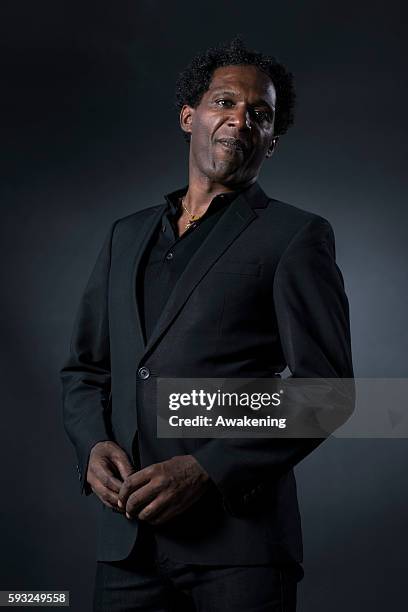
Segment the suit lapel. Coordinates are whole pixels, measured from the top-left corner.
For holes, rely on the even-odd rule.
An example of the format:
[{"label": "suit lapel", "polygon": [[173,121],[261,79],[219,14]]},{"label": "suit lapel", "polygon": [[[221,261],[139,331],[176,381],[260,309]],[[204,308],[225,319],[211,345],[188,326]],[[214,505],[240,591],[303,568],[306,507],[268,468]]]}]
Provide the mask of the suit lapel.
[{"label": "suit lapel", "polygon": [[144,332],[141,319],[141,315],[136,291],[138,274],[140,270],[142,257],[148,245],[149,241],[161,220],[166,204],[162,204],[146,222],[145,226],[142,230],[142,238],[139,244],[135,240],[133,244],[138,245],[132,264],[131,273],[131,288],[133,304],[132,312],[135,313],[137,332],[141,340],[143,347],[145,347],[145,341]]},{"label": "suit lapel", "polygon": [[[225,212],[197,250],[180,276],[171,293],[163,311],[156,324],[148,341],[141,359],[142,360],[164,333],[180,310],[196,286],[210,268],[228,248],[231,244],[257,216],[253,209],[266,206],[268,202],[268,198],[256,182],[247,190],[238,195],[234,201],[230,204]],[[136,277],[143,253],[148,241],[161,217],[164,207],[162,207],[151,221],[147,234],[135,260],[134,268],[133,287],[135,287]],[[139,310],[136,303],[136,308],[139,330],[143,337]]]}]

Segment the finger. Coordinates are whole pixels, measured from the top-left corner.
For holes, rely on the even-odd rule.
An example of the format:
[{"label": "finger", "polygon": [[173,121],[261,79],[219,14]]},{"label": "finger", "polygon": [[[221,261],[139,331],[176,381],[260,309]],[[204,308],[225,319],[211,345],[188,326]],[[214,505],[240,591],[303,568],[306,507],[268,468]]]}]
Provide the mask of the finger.
[{"label": "finger", "polygon": [[136,472],[127,477],[125,481],[123,482],[118,495],[119,499],[119,506],[125,507],[127,503],[128,498],[133,492],[149,482],[150,480],[150,474],[151,472],[148,467],[143,469]]},{"label": "finger", "polygon": [[122,485],[122,481],[117,478],[109,464],[98,464],[93,466],[93,474],[96,479],[105,487],[118,494],[120,489]]},{"label": "finger", "polygon": [[112,462],[113,462],[121,477],[123,481],[129,476],[135,472],[135,468],[129,460],[128,456],[123,452],[119,453],[115,452],[110,458]]},{"label": "finger", "polygon": [[179,507],[175,505],[173,496],[165,493],[161,493],[149,504],[145,508],[139,512],[138,517],[140,520],[144,520],[152,524],[160,524],[169,518],[179,513]]},{"label": "finger", "polygon": [[163,498],[157,497],[138,513],[137,518],[153,524],[153,521],[155,521],[165,509],[164,502]]},{"label": "finger", "polygon": [[117,504],[113,504],[109,502],[105,501],[106,502],[103,502],[106,506],[115,512],[116,512],[123,515],[124,514],[125,514],[123,510],[119,508],[118,508]]},{"label": "finger", "polygon": [[152,487],[151,483],[148,484],[134,492],[128,497],[126,505],[126,514],[129,519],[136,516],[139,511],[153,501],[157,497],[158,493],[156,489]]},{"label": "finger", "polygon": [[99,498],[104,504],[113,509],[119,510],[117,506],[117,494],[113,493],[109,488],[103,487],[99,482],[94,486],[92,487],[94,491]]},{"label": "finger", "polygon": [[152,503],[147,505],[138,515],[138,518],[147,522],[152,525],[160,525],[175,517],[184,511],[184,509],[189,506],[179,501],[177,501],[175,497],[167,492],[162,492]]}]

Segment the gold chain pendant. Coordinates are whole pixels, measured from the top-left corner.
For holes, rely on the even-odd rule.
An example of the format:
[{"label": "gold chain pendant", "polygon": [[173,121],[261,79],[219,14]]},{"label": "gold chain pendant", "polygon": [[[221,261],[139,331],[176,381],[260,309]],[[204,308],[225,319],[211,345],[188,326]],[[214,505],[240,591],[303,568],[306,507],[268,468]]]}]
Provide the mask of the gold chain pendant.
[{"label": "gold chain pendant", "polygon": [[189,229],[201,216],[195,216],[193,215],[187,223],[185,227],[185,230]]},{"label": "gold chain pendant", "polygon": [[185,227],[185,231],[189,229],[196,221],[200,219],[202,215],[191,215],[191,214],[188,210],[184,204],[184,195],[180,200],[181,204],[184,209],[190,216],[190,218],[187,223]]}]

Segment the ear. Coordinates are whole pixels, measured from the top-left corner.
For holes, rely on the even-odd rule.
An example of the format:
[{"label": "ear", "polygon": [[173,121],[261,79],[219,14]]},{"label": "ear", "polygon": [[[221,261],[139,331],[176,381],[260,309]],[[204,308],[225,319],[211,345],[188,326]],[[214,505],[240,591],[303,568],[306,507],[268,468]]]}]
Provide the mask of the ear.
[{"label": "ear", "polygon": [[183,106],[180,112],[180,116],[179,120],[181,129],[185,132],[191,134],[192,122],[193,121],[194,109],[188,105],[183,105]]},{"label": "ear", "polygon": [[278,141],[280,137],[279,136],[275,136],[271,142],[270,146],[269,146],[265,157],[267,158],[271,157],[276,147]]}]

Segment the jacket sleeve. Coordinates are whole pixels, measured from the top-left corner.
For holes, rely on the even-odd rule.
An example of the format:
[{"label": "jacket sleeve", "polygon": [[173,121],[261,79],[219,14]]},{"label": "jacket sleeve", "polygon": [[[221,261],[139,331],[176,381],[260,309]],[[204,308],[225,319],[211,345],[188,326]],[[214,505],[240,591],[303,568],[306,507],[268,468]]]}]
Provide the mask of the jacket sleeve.
[{"label": "jacket sleeve", "polygon": [[75,448],[78,461],[77,468],[81,493],[87,495],[93,492],[86,480],[90,450],[97,442],[111,439],[110,430],[110,384],[111,380],[108,303],[108,292],[112,237],[116,221],[111,227],[100,251],[80,301],[75,320],[71,339],[69,355],[60,371],[62,386],[63,420],[65,431]]},{"label": "jacket sleeve", "polygon": [[[273,297],[279,334],[284,356],[293,378],[353,378],[349,318],[349,309],[342,276],[335,260],[335,246],[333,230],[325,219],[315,216],[294,236],[281,257],[277,267],[273,283]],[[213,439],[192,454],[206,471],[221,493],[225,508],[232,514],[239,515],[264,489],[266,480],[279,477],[292,468],[320,444],[325,438]]]}]

